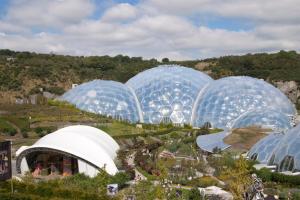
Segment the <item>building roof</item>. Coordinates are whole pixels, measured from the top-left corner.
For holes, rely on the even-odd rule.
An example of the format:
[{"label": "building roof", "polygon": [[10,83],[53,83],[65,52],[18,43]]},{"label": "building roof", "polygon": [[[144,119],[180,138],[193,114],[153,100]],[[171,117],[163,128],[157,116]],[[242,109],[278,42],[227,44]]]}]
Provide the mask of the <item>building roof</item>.
[{"label": "building roof", "polygon": [[204,135],[201,135],[197,137],[196,142],[199,148],[200,148],[205,151],[212,153],[213,153],[214,149],[217,148],[221,150],[224,150],[230,147],[232,145],[225,144],[223,141],[224,138],[231,133],[229,130],[225,129],[226,130],[217,133]]},{"label": "building roof", "polygon": [[108,134],[101,130],[97,129],[93,127],[80,125],[76,125],[60,129],[39,139],[36,143],[31,146],[27,147],[22,147],[16,152],[17,156],[22,156],[26,155],[26,153],[36,149],[54,150],[63,152],[77,157],[93,165],[98,168],[102,168],[105,167],[105,170],[110,174],[114,174],[118,171],[116,166],[113,160],[116,156],[116,153],[119,148],[119,146]]}]

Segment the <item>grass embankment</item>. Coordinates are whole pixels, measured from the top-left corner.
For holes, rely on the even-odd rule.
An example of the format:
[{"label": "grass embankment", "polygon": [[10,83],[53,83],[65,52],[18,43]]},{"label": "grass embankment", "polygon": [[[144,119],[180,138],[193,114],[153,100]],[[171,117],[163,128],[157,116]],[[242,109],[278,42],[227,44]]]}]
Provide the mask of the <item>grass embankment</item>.
[{"label": "grass embankment", "polygon": [[104,131],[112,136],[122,136],[134,134],[140,134],[144,132],[144,129],[142,128],[136,128],[136,126],[131,124],[115,121],[111,123],[102,123],[98,126],[96,127]]},{"label": "grass embankment", "polygon": [[4,118],[0,117],[0,131],[4,130],[5,129],[13,128]]}]

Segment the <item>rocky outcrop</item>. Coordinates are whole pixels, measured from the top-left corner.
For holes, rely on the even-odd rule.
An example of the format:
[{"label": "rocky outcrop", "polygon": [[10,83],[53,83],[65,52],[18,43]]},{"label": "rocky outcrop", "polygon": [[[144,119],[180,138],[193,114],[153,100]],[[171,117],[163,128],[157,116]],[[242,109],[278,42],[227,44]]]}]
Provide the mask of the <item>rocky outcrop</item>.
[{"label": "rocky outcrop", "polygon": [[297,82],[293,81],[279,81],[272,83],[285,94],[286,94],[291,101],[296,104],[300,104],[300,86]]}]

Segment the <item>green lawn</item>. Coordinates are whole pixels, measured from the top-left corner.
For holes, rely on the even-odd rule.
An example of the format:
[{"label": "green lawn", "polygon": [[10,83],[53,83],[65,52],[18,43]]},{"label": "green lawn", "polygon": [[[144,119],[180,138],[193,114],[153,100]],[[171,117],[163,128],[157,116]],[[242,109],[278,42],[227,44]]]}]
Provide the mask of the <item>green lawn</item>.
[{"label": "green lawn", "polygon": [[114,121],[115,122],[104,124],[102,124],[96,127],[106,132],[112,136],[126,135],[131,134],[140,134],[144,132],[144,130],[140,128],[136,128],[135,125],[133,125],[125,123]]},{"label": "green lawn", "polygon": [[2,130],[6,128],[14,128],[8,123],[7,122],[4,118],[0,117],[0,130]]},{"label": "green lawn", "polygon": [[8,121],[12,123],[18,127],[22,130],[28,130],[29,128],[29,122],[28,118],[24,117],[8,116],[4,116],[3,118]]}]

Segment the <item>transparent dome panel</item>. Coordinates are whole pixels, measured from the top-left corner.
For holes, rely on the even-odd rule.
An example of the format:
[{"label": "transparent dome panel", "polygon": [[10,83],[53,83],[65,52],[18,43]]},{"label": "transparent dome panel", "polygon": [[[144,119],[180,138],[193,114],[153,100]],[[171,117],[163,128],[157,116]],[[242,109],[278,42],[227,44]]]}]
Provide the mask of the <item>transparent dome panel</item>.
[{"label": "transparent dome panel", "polygon": [[184,123],[189,124],[191,121],[191,115],[195,100],[199,92],[204,86],[213,81],[208,75],[196,70],[175,65],[162,65],[142,72],[130,79],[126,84],[131,88],[133,88],[139,100],[141,108],[143,112],[143,120],[147,123],[178,123],[182,124]]},{"label": "transparent dome panel", "polygon": [[60,99],[67,101],[72,104],[73,104],[78,108],[82,110],[114,118],[120,120],[126,121],[135,122],[139,121],[139,112],[136,100],[135,101],[134,95],[127,86],[121,83],[113,81],[95,80],[80,85],[70,90],[63,95]]},{"label": "transparent dome panel", "polygon": [[210,122],[215,127],[225,128],[226,127],[231,128],[236,120],[241,116],[249,112],[252,112],[256,110],[275,110],[287,115],[295,116],[296,111],[294,106],[290,101],[282,92],[268,83],[262,80],[254,78],[241,76],[239,77],[229,77],[220,79],[213,82],[207,87],[201,96],[197,105],[196,105],[193,123],[194,126],[201,126],[206,122]]}]

